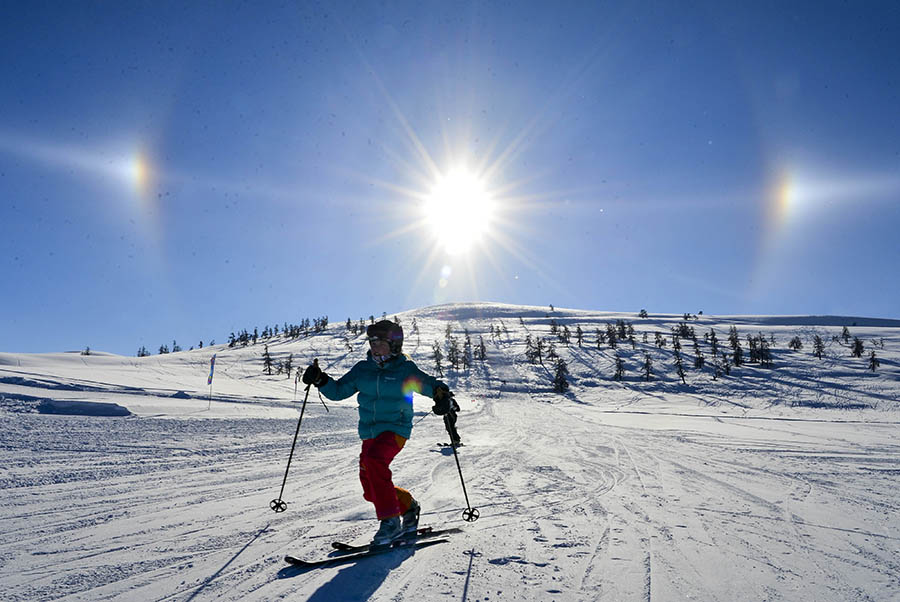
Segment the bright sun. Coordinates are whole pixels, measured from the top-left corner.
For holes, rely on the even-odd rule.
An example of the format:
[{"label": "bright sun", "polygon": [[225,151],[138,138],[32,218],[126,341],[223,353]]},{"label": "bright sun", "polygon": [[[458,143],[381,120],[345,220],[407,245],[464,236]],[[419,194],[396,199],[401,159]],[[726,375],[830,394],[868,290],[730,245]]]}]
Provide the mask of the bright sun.
[{"label": "bright sun", "polygon": [[482,235],[488,232],[493,212],[493,202],[482,181],[474,174],[464,169],[457,169],[447,173],[438,179],[423,206],[425,218],[437,238],[439,243],[449,254],[454,255],[466,252],[481,239]]}]

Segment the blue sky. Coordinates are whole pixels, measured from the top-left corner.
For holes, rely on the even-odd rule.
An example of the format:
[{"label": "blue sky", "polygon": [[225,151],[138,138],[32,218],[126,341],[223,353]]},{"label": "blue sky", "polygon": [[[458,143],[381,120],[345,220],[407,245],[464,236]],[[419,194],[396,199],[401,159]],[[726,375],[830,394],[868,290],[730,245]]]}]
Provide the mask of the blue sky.
[{"label": "blue sky", "polygon": [[[231,331],[328,315],[333,323],[445,302],[478,300],[624,311],[899,316],[900,126],[900,12],[896,3],[463,3],[429,2],[341,3],[5,3],[0,10],[0,235],[0,350],[23,353],[94,348],[124,354],[172,343],[224,342]],[[451,205],[430,221],[423,208],[439,196]],[[461,177],[475,188],[440,187]]]}]

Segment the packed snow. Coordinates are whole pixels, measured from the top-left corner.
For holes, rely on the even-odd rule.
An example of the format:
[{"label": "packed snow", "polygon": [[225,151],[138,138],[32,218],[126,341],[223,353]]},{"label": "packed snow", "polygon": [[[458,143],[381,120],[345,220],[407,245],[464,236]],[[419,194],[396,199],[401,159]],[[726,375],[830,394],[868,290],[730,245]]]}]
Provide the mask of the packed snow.
[{"label": "packed snow", "polygon": [[[444,543],[309,570],[288,565],[285,554],[316,560],[330,555],[332,541],[366,542],[378,527],[372,507],[360,494],[355,399],[333,402],[309,395],[283,495],[288,511],[274,514],[268,504],[279,495],[304,396],[293,375],[263,373],[264,344],[277,362],[291,355],[296,370],[317,358],[328,374],[338,377],[366,355],[365,339],[337,321],[319,333],[139,358],[98,353],[0,354],[0,589],[3,600],[462,600],[466,601],[529,600],[900,600],[900,500],[896,497],[900,459],[900,321],[806,316],[690,316],[623,313],[493,304],[442,305],[396,314],[407,334],[404,349],[424,371],[434,373],[433,344],[445,351],[447,326],[462,345],[467,330],[475,347],[483,337],[486,359],[443,374],[461,406],[458,427],[464,444],[457,453],[469,500],[481,515],[475,523],[461,520],[466,504],[456,463],[440,418],[430,413],[431,400],[417,395],[414,434],[392,466],[396,484],[408,488],[423,505],[421,525],[462,527]],[[735,325],[746,354],[748,334],[768,340],[774,365],[747,364],[716,375],[707,333],[715,330],[721,351],[732,353],[726,336]],[[569,367],[568,392],[553,391],[553,360],[527,361],[527,336],[551,344]],[[621,319],[634,326],[635,340],[597,346],[598,333]],[[698,342],[681,338],[685,383],[675,372],[672,329],[682,324],[694,329]],[[866,347],[862,357],[853,357],[843,326]],[[573,333],[568,345],[550,332],[554,324]],[[624,379],[614,380],[616,352],[624,362]],[[816,334],[826,344],[822,359],[812,353]],[[212,354],[217,354],[213,387],[206,386]],[[693,367],[697,348],[707,360],[702,368]],[[652,363],[651,381],[641,371],[648,355]],[[580,347],[573,334],[579,326],[585,334]],[[869,369],[872,350],[880,365]],[[787,348],[799,336],[802,349]],[[656,332],[668,342],[658,348]]]}]

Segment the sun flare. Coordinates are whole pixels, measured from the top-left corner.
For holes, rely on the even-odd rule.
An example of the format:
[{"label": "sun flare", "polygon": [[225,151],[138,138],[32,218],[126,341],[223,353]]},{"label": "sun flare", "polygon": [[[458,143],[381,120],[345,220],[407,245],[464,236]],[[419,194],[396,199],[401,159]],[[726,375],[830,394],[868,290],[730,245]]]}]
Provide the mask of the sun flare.
[{"label": "sun flare", "polygon": [[455,169],[439,177],[423,205],[425,219],[436,237],[440,246],[449,254],[454,255],[465,253],[478,243],[485,234],[489,232],[493,213],[493,202],[482,180],[476,175],[465,169]]}]

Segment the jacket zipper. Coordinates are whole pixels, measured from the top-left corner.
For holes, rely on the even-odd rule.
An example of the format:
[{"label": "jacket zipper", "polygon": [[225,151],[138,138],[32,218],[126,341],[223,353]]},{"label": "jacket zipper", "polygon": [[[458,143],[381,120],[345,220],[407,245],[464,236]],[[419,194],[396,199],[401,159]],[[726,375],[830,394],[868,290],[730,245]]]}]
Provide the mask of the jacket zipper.
[{"label": "jacket zipper", "polygon": [[376,384],[376,398],[373,404],[373,423],[377,423],[377,402],[380,398],[380,381],[382,373],[380,368],[377,373]]}]

